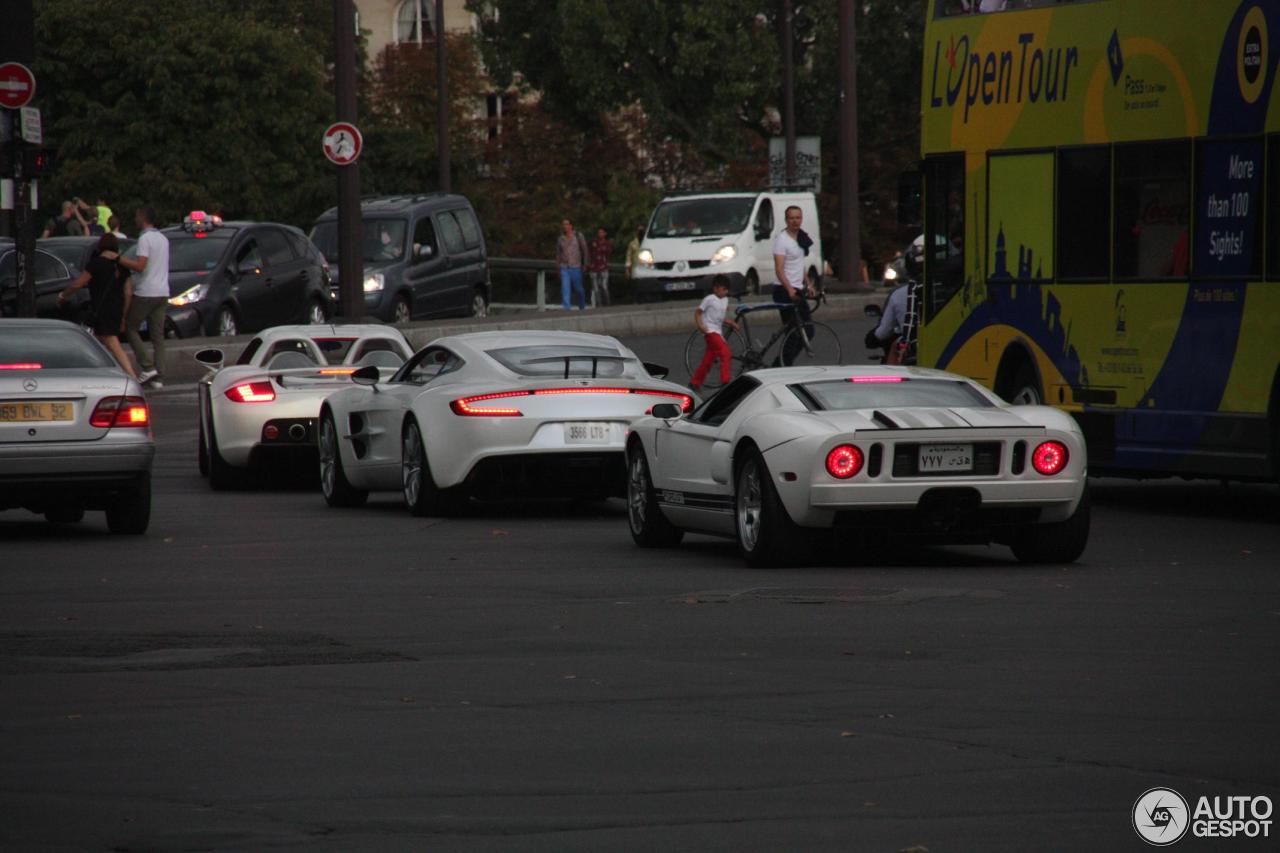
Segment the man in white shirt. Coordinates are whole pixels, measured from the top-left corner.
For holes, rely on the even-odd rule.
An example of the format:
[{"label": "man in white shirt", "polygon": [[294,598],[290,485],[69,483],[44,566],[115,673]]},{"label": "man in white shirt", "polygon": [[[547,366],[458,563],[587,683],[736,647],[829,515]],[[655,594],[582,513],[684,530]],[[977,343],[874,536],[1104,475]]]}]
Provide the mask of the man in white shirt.
[{"label": "man in white shirt", "polygon": [[[792,313],[797,311],[807,334],[812,336],[814,331],[809,304],[805,297],[816,295],[812,281],[807,274],[805,264],[808,247],[800,245],[806,241],[811,242],[801,229],[803,215],[799,206],[789,206],[785,212],[786,229],[780,232],[775,239],[772,250],[778,284],[774,286],[772,296],[774,303],[792,306],[780,309],[783,325],[793,322]],[[782,365],[790,365],[802,344],[797,335],[787,338],[782,355]]]},{"label": "man in white shirt", "polygon": [[726,317],[728,304],[729,279],[721,274],[713,278],[712,293],[707,295],[695,311],[695,324],[704,333],[705,345],[704,358],[692,375],[690,387],[699,392],[714,361],[719,360],[721,385],[727,384],[731,377],[732,354],[723,337],[723,327],[726,323],[736,330],[740,325],[735,321]]},{"label": "man in white shirt", "polygon": [[[139,363],[139,380],[156,388],[162,387],[165,364],[165,318],[169,297],[169,240],[155,227],[156,215],[153,207],[143,207],[136,210],[135,221],[140,231],[137,247],[137,259],[120,258],[119,263],[135,273],[132,303],[126,319],[126,328],[128,339]],[[145,318],[154,356],[147,352],[140,335],[140,325]]]}]

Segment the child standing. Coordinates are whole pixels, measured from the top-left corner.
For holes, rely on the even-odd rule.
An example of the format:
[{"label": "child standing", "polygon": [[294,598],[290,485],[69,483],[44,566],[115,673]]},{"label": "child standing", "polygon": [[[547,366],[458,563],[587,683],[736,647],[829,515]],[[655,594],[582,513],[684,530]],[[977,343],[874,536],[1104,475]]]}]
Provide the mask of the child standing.
[{"label": "child standing", "polygon": [[712,292],[705,297],[695,312],[695,323],[705,336],[705,356],[691,378],[691,389],[699,391],[714,361],[719,360],[721,385],[730,382],[732,354],[724,339],[722,327],[726,323],[736,330],[740,324],[727,317],[729,282],[725,275],[719,274],[713,279]]}]

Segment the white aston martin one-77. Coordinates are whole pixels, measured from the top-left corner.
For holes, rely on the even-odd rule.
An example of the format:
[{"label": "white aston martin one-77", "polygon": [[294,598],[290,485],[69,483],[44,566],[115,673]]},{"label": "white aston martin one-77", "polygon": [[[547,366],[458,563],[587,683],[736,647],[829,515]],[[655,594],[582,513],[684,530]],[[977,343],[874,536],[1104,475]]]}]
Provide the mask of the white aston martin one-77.
[{"label": "white aston martin one-77", "polygon": [[262,470],[268,459],[302,457],[308,466],[315,465],[316,421],[323,399],[338,387],[350,385],[350,377],[358,368],[368,367],[389,377],[412,352],[402,333],[393,327],[371,324],[329,325],[287,325],[266,329],[248,343],[234,365],[224,366],[224,353],[218,349],[203,349],[194,356],[211,371],[198,384],[199,422],[198,464],[215,490],[238,484],[242,474],[252,469]]},{"label": "white aston martin one-77", "polygon": [[670,404],[676,412],[691,410],[695,398],[687,388],[660,379],[666,370],[644,363],[613,337],[554,330],[468,333],[437,339],[416,353],[389,380],[368,369],[352,374],[354,385],[331,394],[320,412],[319,438],[321,487],[331,507],[363,504],[370,491],[401,491],[410,511],[420,516],[447,513],[472,497],[580,497],[592,499],[623,493],[625,486],[624,445],[629,423],[659,404]]},{"label": "white aston martin one-77", "polygon": [[978,384],[955,374],[920,367],[771,368],[739,377],[685,418],[675,407],[660,406],[633,425],[628,441],[628,505],[631,534],[641,547],[675,546],[686,530],[735,537],[743,557],[752,565],[786,565],[804,559],[820,530],[836,529],[854,539],[906,535],[919,542],[1007,544],[1023,562],[1071,562],[1084,551],[1089,531],[1086,446],[1080,429],[1070,415],[1048,406],[1010,406]]}]

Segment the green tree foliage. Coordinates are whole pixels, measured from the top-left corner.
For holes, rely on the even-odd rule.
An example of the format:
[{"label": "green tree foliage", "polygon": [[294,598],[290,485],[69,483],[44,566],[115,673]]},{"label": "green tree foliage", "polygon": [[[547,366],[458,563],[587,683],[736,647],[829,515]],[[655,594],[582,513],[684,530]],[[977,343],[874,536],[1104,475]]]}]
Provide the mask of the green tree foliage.
[{"label": "green tree foliage", "polygon": [[[777,118],[781,100],[780,0],[656,0],[622,3],[605,0],[469,0],[468,7],[482,16],[482,43],[486,66],[499,85],[518,78],[543,94],[548,108],[572,123],[598,124],[601,116],[637,104],[647,119],[646,133],[676,143],[681,158],[693,155],[694,173],[722,180],[763,175],[764,139],[782,133]],[[898,174],[913,165],[918,156],[921,46],[926,0],[864,0],[856,5],[861,195],[864,242],[885,253],[902,239],[894,212]],[[834,238],[838,155],[838,0],[794,0],[796,132],[821,135],[827,167],[824,229]]]},{"label": "green tree foliage", "polygon": [[123,0],[38,0],[36,5],[37,73],[47,141],[59,149],[59,170],[42,188],[46,211],[65,196],[105,197],[129,228],[133,223],[129,211],[141,204],[155,204],[163,221],[173,222],[195,207],[218,211],[227,217],[284,221],[306,226],[333,194],[334,177],[319,148],[322,131],[333,118],[333,102],[325,58],[332,53],[332,7],[322,0],[231,0],[223,3],[140,4]]}]

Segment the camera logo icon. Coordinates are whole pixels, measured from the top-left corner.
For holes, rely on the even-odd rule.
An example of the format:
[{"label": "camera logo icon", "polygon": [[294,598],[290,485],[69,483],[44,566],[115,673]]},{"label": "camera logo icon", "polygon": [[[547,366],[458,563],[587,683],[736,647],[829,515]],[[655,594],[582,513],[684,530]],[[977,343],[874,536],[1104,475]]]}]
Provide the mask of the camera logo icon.
[{"label": "camera logo icon", "polygon": [[1141,839],[1154,846],[1169,846],[1180,840],[1186,833],[1190,823],[1190,811],[1186,800],[1174,790],[1157,786],[1148,790],[1139,797],[1133,806],[1132,819],[1133,827]]}]

